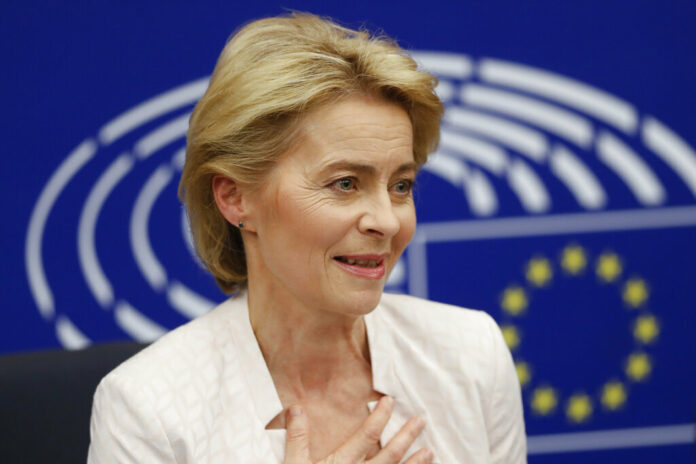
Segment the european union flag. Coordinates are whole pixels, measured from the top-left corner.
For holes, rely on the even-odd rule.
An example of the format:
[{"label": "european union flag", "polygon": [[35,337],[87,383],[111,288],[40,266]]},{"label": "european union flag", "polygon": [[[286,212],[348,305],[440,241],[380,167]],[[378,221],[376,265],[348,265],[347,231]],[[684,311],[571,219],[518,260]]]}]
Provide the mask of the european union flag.
[{"label": "european union flag", "polygon": [[[390,281],[401,290],[438,301],[485,310],[496,318],[512,353],[522,388],[530,456],[577,452],[579,463],[592,459],[591,452],[611,453],[621,449],[650,450],[613,455],[624,461],[634,455],[640,462],[669,459],[666,445],[692,444],[696,430],[693,424],[696,401],[695,285],[696,267],[696,153],[686,141],[651,114],[641,114],[633,104],[568,77],[521,64],[483,57],[424,53],[416,57],[441,80],[437,90],[446,106],[440,148],[424,167],[417,198],[419,225],[401,269]],[[575,459],[566,453],[563,462]]]},{"label": "european union flag", "polygon": [[486,310],[497,319],[513,355],[522,389],[531,454],[633,447],[649,444],[683,443],[692,441],[696,386],[694,330],[696,323],[694,277],[696,273],[696,206],[657,209],[515,217],[422,223],[408,253],[409,291],[439,301]]}]

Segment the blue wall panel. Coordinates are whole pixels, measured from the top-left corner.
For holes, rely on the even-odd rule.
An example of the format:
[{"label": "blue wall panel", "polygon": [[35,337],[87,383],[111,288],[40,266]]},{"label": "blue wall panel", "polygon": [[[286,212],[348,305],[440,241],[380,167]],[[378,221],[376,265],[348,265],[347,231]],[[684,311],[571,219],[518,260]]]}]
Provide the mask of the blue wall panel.
[{"label": "blue wall panel", "polygon": [[126,338],[149,339],[190,319],[224,297],[192,256],[176,192],[187,118],[228,35],[247,20],[294,9],[329,15],[350,26],[379,27],[409,49],[441,79],[438,90],[447,108],[440,151],[421,173],[417,190],[419,231],[389,283],[391,289],[491,312],[503,328],[522,379],[531,462],[684,462],[693,457],[693,422],[696,405],[696,286],[696,120],[693,81],[696,69],[696,6],[686,2],[415,2],[361,1],[330,4],[308,0],[282,3],[92,2],[83,5],[7,3],[0,7],[3,154],[0,181],[4,214],[0,354],[49,347],[70,347]]}]

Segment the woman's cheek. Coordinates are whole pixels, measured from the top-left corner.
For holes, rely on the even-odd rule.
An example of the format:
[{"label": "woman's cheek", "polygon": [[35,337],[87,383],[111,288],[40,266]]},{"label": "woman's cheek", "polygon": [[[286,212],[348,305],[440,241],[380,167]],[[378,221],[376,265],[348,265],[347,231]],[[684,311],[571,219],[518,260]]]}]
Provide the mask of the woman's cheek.
[{"label": "woman's cheek", "polygon": [[282,202],[290,203],[294,205],[292,213],[308,220],[319,220],[337,214],[341,210],[340,205],[335,201],[324,191],[312,189],[303,189],[299,191],[285,193],[278,201]]}]

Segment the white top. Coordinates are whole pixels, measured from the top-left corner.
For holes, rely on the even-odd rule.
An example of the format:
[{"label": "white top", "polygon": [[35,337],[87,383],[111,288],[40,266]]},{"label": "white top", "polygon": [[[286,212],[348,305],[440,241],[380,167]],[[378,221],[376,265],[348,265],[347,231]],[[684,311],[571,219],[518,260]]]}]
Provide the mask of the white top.
[{"label": "white top", "polygon": [[[282,406],[250,324],[246,295],[228,300],[209,313],[169,333],[115,369],[102,380],[95,394],[91,422],[91,441],[88,464],[107,463],[221,463],[270,464],[283,462],[285,430],[265,430],[269,421],[282,411]],[[486,313],[432,302],[408,296],[384,294],[378,307],[365,317],[371,358],[374,390],[395,398],[393,413],[381,437],[382,447],[414,415],[424,418],[427,427],[407,455],[425,445],[433,450],[436,464],[479,463],[512,464],[526,463],[526,447],[520,389],[511,357],[496,323]]]}]

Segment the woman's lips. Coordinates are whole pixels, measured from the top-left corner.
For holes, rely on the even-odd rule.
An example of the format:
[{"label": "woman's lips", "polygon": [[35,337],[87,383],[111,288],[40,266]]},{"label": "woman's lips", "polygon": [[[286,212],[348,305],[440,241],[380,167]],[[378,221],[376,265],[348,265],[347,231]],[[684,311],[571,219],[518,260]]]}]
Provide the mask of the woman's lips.
[{"label": "woman's lips", "polygon": [[385,260],[386,254],[375,255],[374,253],[369,255],[345,255],[334,257],[334,262],[341,268],[347,272],[358,277],[375,280],[380,279],[385,275]]}]

